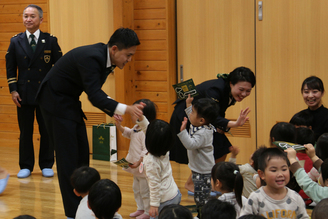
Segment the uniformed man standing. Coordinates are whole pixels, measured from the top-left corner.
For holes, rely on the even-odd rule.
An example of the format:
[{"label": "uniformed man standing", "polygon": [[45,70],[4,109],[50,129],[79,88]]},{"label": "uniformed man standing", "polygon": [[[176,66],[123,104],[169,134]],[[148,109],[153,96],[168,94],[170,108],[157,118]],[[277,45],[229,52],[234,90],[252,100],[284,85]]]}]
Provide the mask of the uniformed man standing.
[{"label": "uniformed man standing", "polygon": [[53,65],[62,55],[61,49],[57,42],[57,38],[47,33],[40,31],[39,27],[43,20],[43,11],[39,6],[30,4],[23,10],[23,23],[27,30],[11,38],[10,44],[6,56],[6,62],[7,78],[10,91],[13,101],[17,107],[18,124],[20,129],[19,152],[19,160],[20,170],[16,177],[21,178],[29,177],[34,167],[33,129],[34,125],[34,120],[35,114],[39,127],[39,131],[41,136],[40,141],[39,165],[44,177],[52,177],[54,174],[52,168],[54,161],[54,149],[49,143],[49,139],[40,109],[35,100],[35,97],[41,82]]}]

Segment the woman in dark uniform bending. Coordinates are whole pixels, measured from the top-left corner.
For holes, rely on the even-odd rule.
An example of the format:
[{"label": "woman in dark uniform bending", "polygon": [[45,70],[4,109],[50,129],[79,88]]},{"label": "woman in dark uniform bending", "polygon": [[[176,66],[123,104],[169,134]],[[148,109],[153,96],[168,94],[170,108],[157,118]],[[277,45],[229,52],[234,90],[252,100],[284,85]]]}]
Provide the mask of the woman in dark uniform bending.
[{"label": "woman in dark uniform bending", "polygon": [[[213,99],[218,105],[220,110],[219,115],[213,124],[217,128],[217,132],[215,132],[213,137],[214,155],[216,162],[224,161],[231,145],[228,139],[223,133],[226,132],[231,128],[241,126],[248,120],[247,116],[250,111],[249,108],[242,110],[237,121],[230,121],[225,118],[225,110],[236,102],[240,102],[249,95],[256,82],[255,75],[249,68],[243,67],[238,67],[229,74],[218,74],[217,79],[209,80],[202,83],[196,86],[196,89],[199,95],[195,96],[194,100],[207,97]],[[180,132],[181,123],[186,115],[185,111],[186,105],[185,100],[177,100],[175,108],[172,114],[170,122],[176,134]],[[173,149],[170,152],[170,159],[179,163],[186,164],[188,163],[187,153],[185,148],[177,136],[175,142]],[[185,188],[193,192],[194,188],[190,176],[185,185]],[[189,129],[189,120],[187,126]]]}]

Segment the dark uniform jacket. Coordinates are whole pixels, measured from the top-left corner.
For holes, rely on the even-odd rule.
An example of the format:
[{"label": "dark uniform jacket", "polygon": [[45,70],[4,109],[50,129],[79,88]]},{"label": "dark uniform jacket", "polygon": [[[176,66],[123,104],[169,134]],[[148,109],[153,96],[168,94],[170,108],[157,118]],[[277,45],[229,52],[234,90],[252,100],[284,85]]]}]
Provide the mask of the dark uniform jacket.
[{"label": "dark uniform jacket", "polygon": [[[37,44],[35,52],[34,53],[29,43],[25,32],[20,33],[11,38],[10,45],[7,52],[6,57],[7,78],[9,86],[10,92],[14,91],[18,92],[22,100],[21,104],[36,105],[35,96],[42,81],[53,65],[62,55],[62,53],[57,41],[57,38],[48,33],[44,33],[40,31],[40,35]],[[17,73],[17,67],[18,69],[18,76]]]},{"label": "dark uniform jacket", "polygon": [[102,43],[84,46],[76,48],[70,51],[63,56],[50,71],[42,83],[39,91],[37,95],[37,99],[41,107],[56,116],[78,122],[83,122],[84,115],[81,108],[80,96],[83,91],[87,94],[89,101],[95,106],[111,116],[113,115],[118,103],[114,100],[109,98],[108,96],[101,88],[105,81],[108,75],[106,71],[107,55],[107,45]]}]

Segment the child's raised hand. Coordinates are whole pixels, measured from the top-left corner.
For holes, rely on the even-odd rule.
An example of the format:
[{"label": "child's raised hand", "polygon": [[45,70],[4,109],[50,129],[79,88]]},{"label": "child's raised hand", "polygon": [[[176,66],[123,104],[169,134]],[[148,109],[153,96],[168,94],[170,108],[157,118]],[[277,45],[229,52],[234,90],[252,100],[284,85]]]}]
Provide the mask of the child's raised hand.
[{"label": "child's raised hand", "polygon": [[120,125],[123,120],[123,117],[121,115],[115,114],[113,115],[115,116],[113,116],[116,122],[116,125]]},{"label": "child's raised hand", "polygon": [[289,148],[285,150],[284,150],[287,154],[287,156],[290,162],[290,164],[294,164],[292,163],[297,162],[296,156],[296,152],[293,148]]},{"label": "child's raised hand", "polygon": [[185,116],[184,119],[182,122],[182,124],[180,128],[180,132],[186,129],[186,127],[188,120]]},{"label": "child's raised hand", "polygon": [[309,157],[310,158],[312,159],[313,158],[316,156],[315,151],[315,149],[313,145],[311,144],[306,144],[303,146],[307,149],[305,151]]},{"label": "child's raised hand", "polygon": [[239,154],[240,150],[238,146],[230,146],[229,149],[231,153],[231,158],[237,158],[235,157]]},{"label": "child's raised hand", "polygon": [[192,102],[194,98],[189,95],[191,94],[188,94],[188,98],[186,100],[186,107],[190,107],[192,104]]}]

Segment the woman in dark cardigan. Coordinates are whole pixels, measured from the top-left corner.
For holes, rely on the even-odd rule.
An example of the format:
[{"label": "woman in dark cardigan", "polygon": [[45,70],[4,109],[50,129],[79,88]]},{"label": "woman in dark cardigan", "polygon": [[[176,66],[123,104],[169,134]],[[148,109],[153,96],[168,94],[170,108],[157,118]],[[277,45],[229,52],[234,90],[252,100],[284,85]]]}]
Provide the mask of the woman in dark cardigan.
[{"label": "woman in dark cardigan", "polygon": [[[219,115],[216,120],[212,123],[217,129],[213,136],[214,156],[216,162],[224,161],[231,145],[228,139],[223,133],[226,132],[231,128],[241,126],[248,120],[247,116],[250,111],[249,108],[242,110],[237,121],[230,121],[225,118],[225,110],[236,102],[240,102],[249,95],[256,82],[255,75],[249,68],[243,67],[238,67],[229,74],[218,74],[216,79],[206,81],[196,86],[196,89],[199,95],[195,96],[194,100],[201,98],[210,98],[216,101],[220,110]],[[181,123],[186,115],[185,111],[186,105],[185,100],[176,100],[176,105],[171,117],[170,123],[177,135],[180,131]],[[189,163],[186,150],[177,136],[173,149],[170,152],[170,159],[179,163],[185,164]],[[190,176],[184,187],[190,191],[194,190],[192,181]],[[189,129],[189,120],[187,126]]]}]

